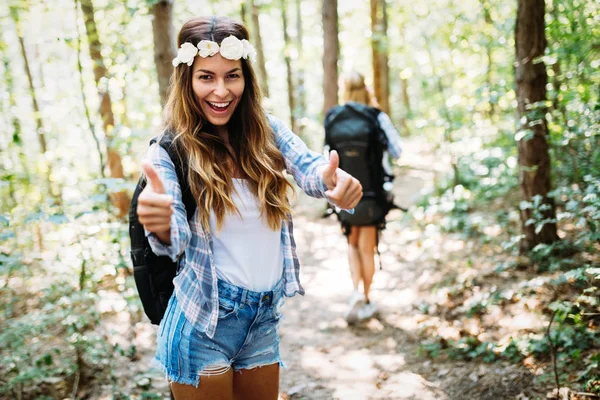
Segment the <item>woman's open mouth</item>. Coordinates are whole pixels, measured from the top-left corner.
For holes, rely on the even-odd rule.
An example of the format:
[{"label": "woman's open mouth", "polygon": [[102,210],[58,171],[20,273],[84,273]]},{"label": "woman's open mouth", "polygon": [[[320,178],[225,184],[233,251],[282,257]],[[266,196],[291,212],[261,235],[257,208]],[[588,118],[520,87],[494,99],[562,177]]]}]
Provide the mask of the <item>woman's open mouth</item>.
[{"label": "woman's open mouth", "polygon": [[206,101],[206,102],[213,111],[218,114],[225,113],[226,113],[228,109],[232,102],[233,101],[223,102],[214,102]]}]

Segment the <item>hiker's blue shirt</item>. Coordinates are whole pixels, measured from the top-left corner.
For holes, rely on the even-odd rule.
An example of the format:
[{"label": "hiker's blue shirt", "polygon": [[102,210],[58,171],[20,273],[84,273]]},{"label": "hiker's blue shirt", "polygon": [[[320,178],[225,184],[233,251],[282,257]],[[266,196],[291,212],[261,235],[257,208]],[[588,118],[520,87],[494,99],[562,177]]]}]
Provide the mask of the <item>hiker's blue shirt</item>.
[{"label": "hiker's blue shirt", "polygon": [[[167,194],[172,196],[174,213],[171,218],[170,245],[163,244],[154,234],[146,232],[151,248],[155,254],[169,256],[174,262],[182,255],[178,274],[174,279],[175,293],[177,300],[187,319],[198,330],[206,333],[209,337],[213,337],[217,324],[218,316],[218,302],[217,275],[212,253],[212,239],[210,231],[202,226],[199,220],[197,208],[192,219],[188,222],[175,167],[166,150],[154,143],[148,151],[148,159],[155,168],[163,183]],[[278,119],[272,116],[267,116],[275,137],[276,145],[284,157],[286,171],[291,174],[299,187],[307,194],[313,197],[324,198],[327,188],[322,179],[322,169],[330,163],[324,156],[312,151]],[[283,254],[283,269],[284,293],[288,298],[298,293],[305,294],[299,279],[299,266],[293,234],[292,216],[288,213],[287,220],[281,224],[281,246]]]}]

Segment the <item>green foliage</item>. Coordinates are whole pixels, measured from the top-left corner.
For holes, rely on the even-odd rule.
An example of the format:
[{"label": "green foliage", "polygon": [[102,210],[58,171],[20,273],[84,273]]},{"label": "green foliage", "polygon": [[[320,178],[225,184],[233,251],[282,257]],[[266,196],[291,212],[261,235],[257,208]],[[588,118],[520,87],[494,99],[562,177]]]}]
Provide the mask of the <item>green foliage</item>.
[{"label": "green foliage", "polygon": [[[444,111],[443,96],[437,94],[431,102],[438,103],[436,116],[447,116],[442,125],[446,132],[442,154],[452,153],[453,168],[413,210],[416,220],[428,228],[433,223],[443,231],[496,247],[500,253],[494,273],[503,278],[524,274],[529,277],[515,288],[516,298],[533,298],[542,302],[533,312],[543,314],[549,319],[551,313],[556,312],[550,335],[556,354],[560,378],[563,383],[574,376],[582,389],[592,393],[600,393],[600,382],[598,375],[600,336],[598,332],[600,309],[600,178],[600,75],[600,55],[596,45],[600,32],[600,8],[588,2],[570,0],[549,2],[546,16],[548,48],[544,58],[549,78],[548,101],[532,105],[530,109],[541,122],[545,118],[549,129],[553,190],[549,195],[557,206],[556,218],[546,218],[547,205],[540,196],[519,201],[517,162],[515,140],[526,138],[530,131],[513,132],[513,125],[505,125],[514,93],[501,84],[492,97],[489,84],[476,79],[478,103],[471,109],[473,119],[482,118],[484,122],[472,123],[454,109],[465,105],[458,102]],[[433,357],[492,362],[504,360],[520,364],[526,357],[542,363],[551,363],[552,348],[545,330],[539,329],[534,332],[514,332],[508,343],[488,341],[464,334],[457,340],[428,340],[421,348],[421,352]],[[449,318],[484,318],[492,308],[507,305],[500,291],[483,283],[469,285],[442,280],[438,287],[445,287],[454,304]],[[521,237],[520,210],[531,210],[531,217],[526,223],[540,232],[547,223],[557,224],[562,240],[551,244],[539,244],[523,259],[515,260]],[[467,31],[461,31],[459,24],[451,25],[449,47],[456,46]],[[507,27],[495,23],[480,32],[495,32],[496,37],[510,36]],[[458,97],[459,71],[446,92]],[[480,117],[486,99],[496,114]],[[486,116],[499,129],[486,136]],[[424,91],[434,92],[440,85],[425,84]],[[423,313],[432,313],[429,304],[420,304]],[[447,65],[437,70],[446,74],[451,67]],[[502,233],[491,236],[492,226]]]},{"label": "green foliage", "polygon": [[468,336],[449,343],[449,349],[448,353],[450,358],[453,359],[466,360],[481,359],[485,362],[492,362],[496,360],[497,356],[494,352],[494,344],[489,342],[482,342],[472,336]]},{"label": "green foliage", "polygon": [[[97,305],[102,301],[97,287],[105,277],[117,273],[117,269],[105,267],[112,264],[118,266],[124,264],[123,257],[118,257],[123,231],[119,223],[113,233],[99,211],[106,207],[106,199],[100,199],[98,208],[93,196],[80,202],[57,204],[25,204],[14,206],[3,215],[0,221],[4,226],[0,240],[0,324],[4,327],[0,333],[0,374],[3,378],[0,382],[0,397],[21,398],[41,398],[49,394],[68,397],[76,382],[108,381],[115,367],[114,361],[116,353],[102,327]],[[99,239],[109,244],[98,246]],[[40,256],[40,248],[45,248],[44,256]],[[31,187],[29,193],[35,193]]]},{"label": "green foliage", "polygon": [[489,363],[504,359],[515,362],[521,361],[524,357],[517,345],[513,342],[503,350],[496,344],[492,342],[482,341],[473,336],[466,336],[456,340],[447,340],[423,343],[420,347],[419,350],[422,355],[426,355],[432,358],[436,358],[443,354],[452,360],[460,360],[464,361],[479,360]]},{"label": "green foliage", "polygon": [[428,341],[430,342],[421,343],[421,344],[418,349],[417,354],[420,355],[424,355],[428,356],[432,358],[437,358],[440,354],[443,348],[442,344],[440,342],[436,341]]},{"label": "green foliage", "polygon": [[[551,335],[553,343],[557,350],[558,355],[558,359],[564,362],[576,362],[580,360],[582,352],[587,350],[594,349],[598,340],[598,336],[593,331],[580,327],[566,326]],[[528,341],[527,353],[534,356],[539,359],[545,360],[549,360],[551,352],[550,346],[547,337]]]},{"label": "green foliage", "polygon": [[580,381],[584,381],[586,391],[596,394],[600,394],[600,352],[596,352],[589,357],[586,369],[579,374],[578,379]]},{"label": "green foliage", "polygon": [[104,336],[94,331],[99,322],[99,316],[95,309],[97,295],[89,291],[79,291],[67,282],[57,282],[41,292],[35,301],[40,307],[20,315],[14,315],[11,319],[3,321],[4,328],[0,335],[0,357],[2,361],[0,370],[5,380],[0,387],[0,393],[23,394],[24,389],[29,396],[43,393],[51,384],[65,380],[72,380],[75,373],[83,374],[100,379],[112,369],[112,352]]},{"label": "green foliage", "polygon": [[538,234],[542,231],[543,227],[547,224],[556,224],[557,220],[554,218],[545,218],[545,214],[551,209],[551,205],[546,202],[542,195],[535,195],[530,201],[522,200],[519,206],[520,210],[531,210],[533,216],[525,222],[525,226],[535,225],[535,233]]},{"label": "green foliage", "polygon": [[572,259],[567,257],[577,252],[577,248],[569,239],[548,244],[540,244],[533,248],[530,254],[531,260],[538,265],[537,270],[540,272],[548,271],[565,270],[576,267],[576,262]]},{"label": "green foliage", "polygon": [[[457,340],[449,340],[429,342],[421,345],[421,352],[433,358],[439,357],[441,354],[445,354],[451,359],[468,361],[476,359],[486,362],[494,362],[500,360],[505,360],[517,363],[529,356],[532,356],[539,360],[549,361],[551,356],[551,348],[546,335],[531,335],[520,338],[511,338],[507,345],[501,345],[493,342],[481,341],[476,336],[465,336]],[[551,334],[553,345],[556,349],[559,361],[565,364],[579,361],[585,352],[596,348],[600,334],[581,325],[570,324],[563,326]],[[590,357],[588,368],[582,372],[579,378],[580,381],[589,377],[598,364],[598,355]]]},{"label": "green foliage", "polygon": [[520,347],[518,342],[511,338],[509,344],[500,352],[499,356],[502,358],[514,363],[520,362],[525,356],[522,351]]},{"label": "green foliage", "polygon": [[585,175],[581,184],[559,187],[553,193],[554,196],[564,203],[564,211],[558,214],[559,220],[572,223],[576,229],[574,233],[574,243],[587,251],[593,251],[594,245],[600,243],[600,181],[597,176]]}]

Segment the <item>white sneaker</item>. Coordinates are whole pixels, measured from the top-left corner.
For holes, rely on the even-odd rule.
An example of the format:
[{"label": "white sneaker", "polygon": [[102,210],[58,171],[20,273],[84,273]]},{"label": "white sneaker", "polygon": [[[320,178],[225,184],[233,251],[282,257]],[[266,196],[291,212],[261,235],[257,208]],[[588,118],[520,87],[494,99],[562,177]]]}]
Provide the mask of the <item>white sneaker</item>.
[{"label": "white sneaker", "polygon": [[377,308],[373,302],[372,301],[368,303],[366,303],[359,309],[357,314],[358,320],[362,321],[365,320],[369,319],[374,316],[377,312]]},{"label": "white sneaker", "polygon": [[350,297],[349,302],[349,310],[346,316],[346,320],[348,324],[352,324],[357,323],[359,319],[358,314],[360,309],[364,306],[365,302],[365,298],[363,294],[355,290]]}]

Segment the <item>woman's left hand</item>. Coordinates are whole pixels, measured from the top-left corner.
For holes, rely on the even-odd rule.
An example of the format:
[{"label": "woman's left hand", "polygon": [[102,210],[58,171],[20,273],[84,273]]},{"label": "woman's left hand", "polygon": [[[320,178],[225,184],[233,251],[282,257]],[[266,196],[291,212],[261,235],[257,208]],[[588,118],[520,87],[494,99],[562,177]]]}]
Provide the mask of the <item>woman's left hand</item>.
[{"label": "woman's left hand", "polygon": [[329,164],[323,169],[322,174],[323,181],[328,189],[325,193],[330,201],[342,209],[351,209],[355,207],[362,197],[362,187],[359,181],[346,172],[339,168],[339,157],[336,151],[332,150],[330,153]]}]

